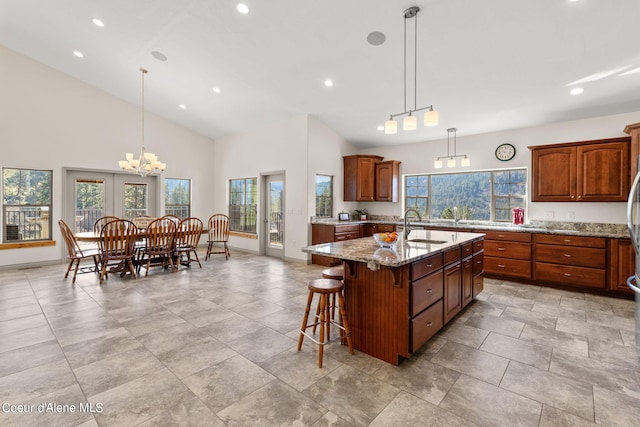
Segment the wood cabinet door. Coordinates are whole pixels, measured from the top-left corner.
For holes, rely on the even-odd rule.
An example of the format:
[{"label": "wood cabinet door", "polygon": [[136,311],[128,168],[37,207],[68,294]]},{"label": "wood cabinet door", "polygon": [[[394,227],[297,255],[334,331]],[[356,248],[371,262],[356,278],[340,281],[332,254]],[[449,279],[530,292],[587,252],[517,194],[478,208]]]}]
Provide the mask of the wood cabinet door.
[{"label": "wood cabinet door", "polygon": [[399,177],[399,161],[384,161],[376,164],[375,167],[375,183],[376,187],[375,196],[376,201],[385,201],[396,202],[398,201]]},{"label": "wood cabinet door", "polygon": [[609,274],[609,290],[619,291],[631,294],[633,291],[627,286],[626,282],[627,278],[635,273],[635,255],[631,240],[627,239],[610,239]]},{"label": "wood cabinet door", "polygon": [[375,198],[375,170],[376,160],[372,158],[357,158],[357,173],[356,190],[357,194],[356,197],[357,201],[373,201]]},{"label": "wood cabinet door", "polygon": [[444,324],[448,322],[460,312],[462,307],[462,294],[461,290],[462,280],[461,262],[457,262],[446,267],[444,271]]},{"label": "wood cabinet door", "polygon": [[586,145],[577,147],[577,157],[579,161],[577,167],[577,199],[581,201],[626,201],[629,193],[629,143],[614,143]]},{"label": "wood cabinet door", "polygon": [[463,259],[462,264],[462,308],[466,307],[467,304],[472,301],[473,297],[473,261],[471,256]]},{"label": "wood cabinet door", "polygon": [[576,201],[577,165],[577,154],[576,147],[571,147],[537,148],[532,150],[532,188],[533,192],[532,197],[532,202],[559,201]]}]

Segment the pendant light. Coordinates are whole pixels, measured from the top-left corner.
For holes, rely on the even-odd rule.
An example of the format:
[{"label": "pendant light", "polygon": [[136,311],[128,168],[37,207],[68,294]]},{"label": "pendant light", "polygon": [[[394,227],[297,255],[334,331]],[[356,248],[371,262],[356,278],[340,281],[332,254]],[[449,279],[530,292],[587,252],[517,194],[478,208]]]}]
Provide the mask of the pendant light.
[{"label": "pendant light", "polygon": [[[462,158],[460,163],[462,167],[466,167],[470,166],[470,158],[465,154],[457,155],[457,128],[450,128],[446,130],[448,131],[447,140],[447,156],[442,156],[438,157],[434,164],[434,168],[439,169],[443,168],[443,159],[447,159],[447,167],[451,168],[456,167],[457,163],[456,158]],[[453,133],[453,140],[454,152],[452,156],[450,153],[450,137]]]}]

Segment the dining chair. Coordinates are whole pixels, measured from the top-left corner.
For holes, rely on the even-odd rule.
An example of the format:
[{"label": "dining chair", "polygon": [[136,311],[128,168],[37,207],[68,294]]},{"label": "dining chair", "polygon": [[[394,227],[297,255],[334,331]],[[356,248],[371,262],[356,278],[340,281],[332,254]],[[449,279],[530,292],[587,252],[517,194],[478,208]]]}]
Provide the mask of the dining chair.
[{"label": "dining chair", "polygon": [[100,269],[100,252],[96,249],[87,249],[83,250],[79,245],[73,233],[64,220],[60,219],[58,222],[61,232],[67,248],[67,259],[70,261],[64,277],[67,278],[72,267],[75,263],[75,267],[72,282],[74,284],[76,280],[80,262],[87,259],[92,258],[94,263],[94,267],[84,267],[80,269],[81,273],[88,272],[94,272],[99,273]]},{"label": "dining chair", "polygon": [[[203,229],[203,223],[199,218],[189,217],[180,221],[176,234],[176,239],[174,253],[180,263],[189,266],[191,262],[191,254],[193,253],[201,269],[202,267],[197,252],[197,248]],[[181,261],[181,259],[184,254],[187,258],[186,262]]]},{"label": "dining chair", "polygon": [[162,216],[162,218],[166,218],[171,220],[177,224],[181,221],[181,218],[178,216],[170,214],[165,214],[167,215]]},{"label": "dining chair", "polygon": [[[207,241],[208,245],[205,260],[208,260],[211,254],[225,254],[226,259],[229,259],[230,255],[228,247],[229,234],[230,232],[229,217],[224,214],[213,214],[208,221],[208,239]],[[216,243],[222,244],[222,250],[213,251],[213,248]]]},{"label": "dining chair", "polygon": [[134,223],[128,220],[118,219],[106,223],[102,228],[100,234],[99,246],[102,265],[100,273],[100,285],[107,274],[107,267],[110,262],[120,262],[122,275],[126,273],[127,268],[135,280],[137,278],[133,263],[134,253],[134,243],[137,237],[138,230]]},{"label": "dining chair", "polygon": [[147,276],[152,263],[162,266],[164,269],[169,265],[174,273],[177,269],[173,261],[173,257],[174,241],[177,228],[177,224],[169,218],[160,218],[151,222],[148,226],[145,233],[145,246],[143,250],[143,256],[146,261],[146,271],[145,276]]},{"label": "dining chair", "polygon": [[94,222],[93,229],[95,234],[99,234],[101,232],[102,228],[106,223],[111,221],[120,219],[119,217],[113,216],[104,216],[99,218]]}]

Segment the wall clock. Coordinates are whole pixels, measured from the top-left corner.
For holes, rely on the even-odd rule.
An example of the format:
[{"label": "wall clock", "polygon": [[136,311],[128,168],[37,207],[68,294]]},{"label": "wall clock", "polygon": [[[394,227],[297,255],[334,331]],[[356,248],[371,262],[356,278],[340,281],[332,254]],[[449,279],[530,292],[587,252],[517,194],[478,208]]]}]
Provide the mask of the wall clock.
[{"label": "wall clock", "polygon": [[498,160],[503,161],[508,161],[515,157],[516,149],[513,145],[508,143],[505,143],[498,146],[495,151],[495,155]]}]

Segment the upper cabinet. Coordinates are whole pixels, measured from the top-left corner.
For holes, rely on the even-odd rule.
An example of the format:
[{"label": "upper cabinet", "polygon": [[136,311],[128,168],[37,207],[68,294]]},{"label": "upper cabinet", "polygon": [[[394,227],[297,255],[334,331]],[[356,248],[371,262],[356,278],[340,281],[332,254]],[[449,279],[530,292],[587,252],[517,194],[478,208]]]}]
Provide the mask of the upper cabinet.
[{"label": "upper cabinet", "polygon": [[392,160],[379,162],[375,166],[375,200],[379,201],[398,202],[399,176],[399,167],[400,161]]},{"label": "upper cabinet", "polygon": [[344,161],[344,201],[382,201],[397,202],[399,191],[399,166],[401,162],[393,160],[387,161],[383,161],[383,157],[372,155],[352,155],[343,157]]},{"label": "upper cabinet", "polygon": [[584,201],[595,202],[626,201],[629,191],[630,163],[629,165],[630,141],[629,137],[618,138],[572,143],[530,147],[532,154],[532,202],[543,202]]}]

